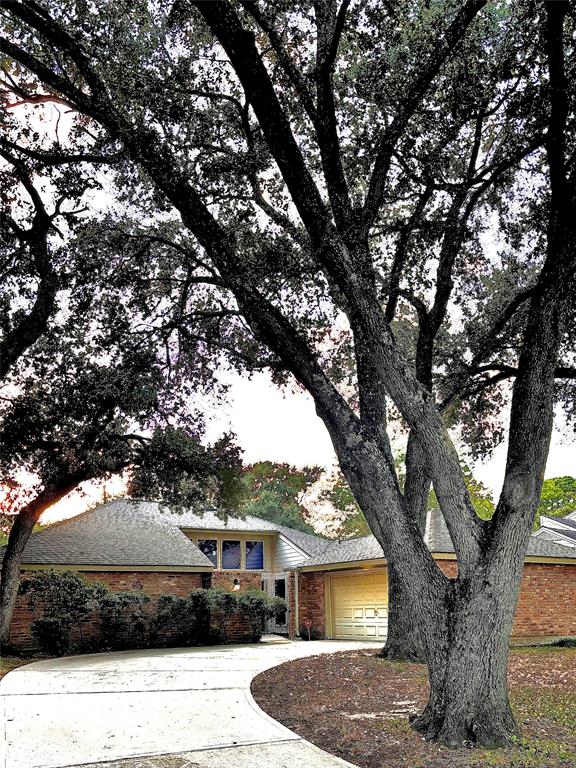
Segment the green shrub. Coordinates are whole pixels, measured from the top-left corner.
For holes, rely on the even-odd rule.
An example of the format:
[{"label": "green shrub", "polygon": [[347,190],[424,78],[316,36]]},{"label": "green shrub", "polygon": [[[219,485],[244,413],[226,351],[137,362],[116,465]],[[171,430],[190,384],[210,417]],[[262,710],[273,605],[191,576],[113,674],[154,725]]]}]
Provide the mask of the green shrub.
[{"label": "green shrub", "polygon": [[[207,590],[195,589],[185,598],[169,595],[164,595],[159,598],[156,605],[156,611],[151,624],[151,643],[161,642],[162,645],[182,646],[186,647],[205,644],[210,641],[210,612],[207,594]],[[164,639],[159,640],[161,631],[166,635]]]},{"label": "green shrub", "polygon": [[207,598],[208,606],[211,619],[211,642],[227,642],[229,634],[228,632],[230,622],[232,617],[238,610],[239,601],[238,594],[221,588],[211,588],[205,591]]},{"label": "green shrub", "polygon": [[28,605],[32,610],[41,611],[41,615],[31,623],[31,631],[41,650],[50,655],[61,656],[69,652],[72,646],[72,630],[78,628],[80,635],[80,649],[83,645],[82,625],[95,606],[97,590],[74,572],[51,569],[37,572],[21,583],[19,592],[28,597]]},{"label": "green shrub", "polygon": [[150,602],[150,597],[141,591],[130,591],[112,592],[104,587],[98,596],[98,602],[96,608],[100,626],[100,633],[99,644],[102,649],[119,650],[146,647],[148,643],[150,619],[145,608]]},{"label": "green shrub", "polygon": [[261,590],[254,589],[238,594],[238,605],[241,612],[248,622],[252,633],[252,639],[255,643],[260,639],[265,630],[266,619],[282,615],[286,610],[286,604],[283,599],[276,597],[270,597]]},{"label": "green shrub", "polygon": [[551,644],[554,646],[559,647],[576,648],[576,637],[564,637]]},{"label": "green shrub", "polygon": [[[185,597],[164,594],[151,606],[149,596],[141,590],[113,592],[103,584],[91,584],[72,571],[45,570],[37,572],[21,584],[20,593],[27,596],[30,608],[38,613],[31,625],[31,631],[41,650],[51,655],[60,656],[75,651],[119,650],[157,645],[186,647],[228,641],[230,622],[238,611],[247,620],[253,641],[258,641],[264,631],[266,619],[273,617],[279,618],[286,612],[286,602],[280,598],[270,597],[259,589],[238,593],[219,588],[193,590]],[[97,636],[84,637],[82,630],[87,618],[97,618],[99,632]]]},{"label": "green shrub", "polygon": [[64,656],[69,652],[71,645],[71,626],[67,621],[51,616],[38,618],[31,625],[32,634],[38,644],[39,648],[45,653],[51,656]]}]

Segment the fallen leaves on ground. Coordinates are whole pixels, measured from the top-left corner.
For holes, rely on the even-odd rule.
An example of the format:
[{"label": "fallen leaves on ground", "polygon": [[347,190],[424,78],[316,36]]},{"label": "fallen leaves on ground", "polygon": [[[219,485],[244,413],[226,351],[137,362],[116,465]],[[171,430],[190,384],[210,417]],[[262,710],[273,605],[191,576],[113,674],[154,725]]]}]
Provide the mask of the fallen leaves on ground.
[{"label": "fallen leaves on ground", "polygon": [[423,665],[383,661],[371,651],[356,651],[311,657],[287,663],[259,675],[252,683],[252,694],[263,709],[295,732],[324,749],[363,768],[545,768],[576,768],[576,649],[548,648],[544,649],[515,649],[510,653],[509,678],[512,705],[523,734],[515,748],[504,750],[450,750],[426,742],[409,727],[408,715],[421,709],[426,702],[428,687],[426,669]]}]

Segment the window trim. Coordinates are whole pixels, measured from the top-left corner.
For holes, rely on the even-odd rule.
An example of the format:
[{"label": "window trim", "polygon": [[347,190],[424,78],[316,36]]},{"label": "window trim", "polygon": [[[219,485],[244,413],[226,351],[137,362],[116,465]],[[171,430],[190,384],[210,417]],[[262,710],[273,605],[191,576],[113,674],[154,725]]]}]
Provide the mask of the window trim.
[{"label": "window trim", "polygon": [[[244,540],[243,544],[244,554],[244,569],[257,572],[263,572],[266,570],[265,541],[262,539],[248,539]],[[262,568],[248,568],[246,564],[248,555],[247,548],[247,543],[256,544],[262,544]]]},{"label": "window trim", "polygon": [[[232,573],[237,572],[242,572],[265,573],[267,564],[267,537],[257,536],[250,537],[250,533],[231,532],[231,535],[225,536],[212,533],[204,535],[197,534],[192,540],[198,547],[199,541],[216,541],[216,564],[213,566],[215,570]],[[239,568],[223,568],[223,541],[239,541],[241,560]],[[262,543],[263,549],[263,569],[246,568],[246,546],[247,542],[253,542]],[[233,538],[234,535],[240,535],[240,538]]]}]

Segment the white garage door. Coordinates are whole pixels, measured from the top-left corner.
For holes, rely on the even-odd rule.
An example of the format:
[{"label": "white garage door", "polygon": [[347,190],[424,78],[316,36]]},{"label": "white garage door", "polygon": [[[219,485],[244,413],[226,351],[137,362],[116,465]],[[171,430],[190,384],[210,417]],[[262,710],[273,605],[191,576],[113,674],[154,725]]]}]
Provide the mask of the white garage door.
[{"label": "white garage door", "polygon": [[387,634],[388,612],[388,589],[386,568],[375,570],[353,573],[331,574],[330,579],[332,637],[337,639],[384,640]]}]

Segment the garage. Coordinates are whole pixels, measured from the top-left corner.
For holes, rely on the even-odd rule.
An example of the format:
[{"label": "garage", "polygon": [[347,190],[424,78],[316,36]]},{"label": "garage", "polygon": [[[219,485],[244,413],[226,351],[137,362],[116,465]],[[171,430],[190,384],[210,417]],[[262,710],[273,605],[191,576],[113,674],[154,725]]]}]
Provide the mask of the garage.
[{"label": "garage", "polygon": [[387,571],[384,567],[379,569],[342,573],[336,573],[328,575],[330,600],[331,636],[336,639],[384,640],[387,634],[388,612],[388,594]]}]

